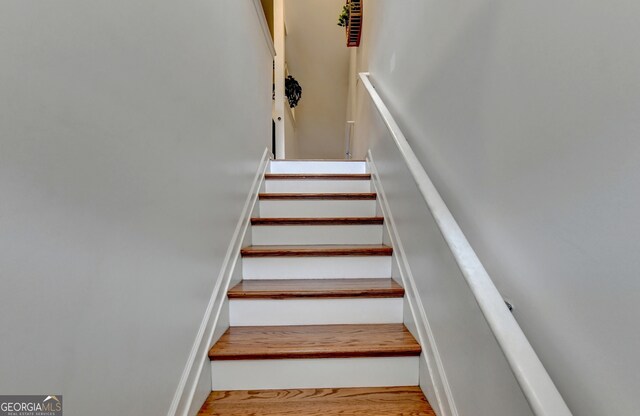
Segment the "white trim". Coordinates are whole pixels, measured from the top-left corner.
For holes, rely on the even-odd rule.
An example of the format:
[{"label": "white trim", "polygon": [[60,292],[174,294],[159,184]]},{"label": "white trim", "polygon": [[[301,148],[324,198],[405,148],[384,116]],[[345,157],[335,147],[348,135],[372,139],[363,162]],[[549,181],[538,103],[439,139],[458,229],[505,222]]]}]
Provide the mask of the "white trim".
[{"label": "white trim", "polygon": [[506,307],[503,299],[493,282],[418,159],[396,122],[369,79],[369,73],[360,73],[360,78],[402,156],[434,218],[481,310],[505,356],[535,416],[570,416],[571,412],[553,382],[516,320]]},{"label": "white trim", "polygon": [[266,43],[272,57],[276,57],[276,53],[273,40],[271,35],[263,8],[260,0],[252,0],[264,37]]},{"label": "white trim", "polygon": [[426,361],[433,391],[433,396],[430,391],[424,391],[433,407],[437,407],[439,416],[459,416],[453,397],[432,330],[417,289],[413,275],[393,218],[384,189],[380,181],[379,175],[370,150],[367,158],[369,169],[372,175],[372,185],[377,193],[381,211],[385,219],[384,224],[390,239],[394,252],[394,260],[397,264],[403,286],[405,290],[405,298],[417,330],[416,338],[422,347],[422,356]]},{"label": "white trim", "polygon": [[188,416],[197,387],[205,364],[208,364],[207,353],[212,344],[215,331],[225,301],[228,288],[240,255],[240,251],[244,236],[249,226],[251,214],[257,200],[258,192],[264,179],[264,174],[269,164],[270,149],[265,148],[247,198],[229,245],[208,304],[181,377],[168,412],[168,416]]}]

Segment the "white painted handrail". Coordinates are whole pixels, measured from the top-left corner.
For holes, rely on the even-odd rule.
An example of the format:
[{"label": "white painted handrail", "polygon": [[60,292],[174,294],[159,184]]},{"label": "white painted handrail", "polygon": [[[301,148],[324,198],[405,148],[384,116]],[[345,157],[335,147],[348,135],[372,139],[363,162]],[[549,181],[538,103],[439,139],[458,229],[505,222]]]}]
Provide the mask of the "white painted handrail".
[{"label": "white painted handrail", "polygon": [[360,79],[391,134],[439,228],[454,256],[481,310],[515,375],[528,402],[536,416],[571,416],[571,412],[515,319],[509,311],[502,297],[468,241],[410,146],[396,122],[369,79],[369,73],[359,73]]}]

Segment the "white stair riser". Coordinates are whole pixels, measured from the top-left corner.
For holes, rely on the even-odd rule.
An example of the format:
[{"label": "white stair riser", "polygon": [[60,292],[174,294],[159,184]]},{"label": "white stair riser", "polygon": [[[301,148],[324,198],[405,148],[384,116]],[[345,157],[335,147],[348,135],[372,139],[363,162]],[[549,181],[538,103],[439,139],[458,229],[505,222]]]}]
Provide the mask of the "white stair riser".
[{"label": "white stair riser", "polygon": [[303,245],[326,244],[382,244],[382,225],[311,225],[307,226],[291,225],[284,225],[282,226],[252,226],[252,244],[257,245]]},{"label": "white stair riser", "polygon": [[280,300],[258,299],[230,299],[230,326],[269,326],[298,325],[351,324],[403,323],[403,298],[346,298],[344,299],[294,299]]},{"label": "white stair riser", "polygon": [[313,388],[376,387],[413,386],[418,384],[419,356],[411,357],[349,358],[250,360],[239,360],[211,361],[212,377],[212,390],[248,390],[271,389]]},{"label": "white stair riser", "polygon": [[285,218],[300,217],[320,217],[324,218],[329,217],[366,217],[375,216],[376,212],[376,200],[260,200],[259,206],[260,210],[260,215],[262,218],[273,217],[281,217]]},{"label": "white stair riser", "polygon": [[271,161],[270,166],[270,173],[295,174],[300,173],[313,174],[334,173],[338,174],[359,173],[366,173],[367,171],[366,162],[325,161]]},{"label": "white stair riser", "polygon": [[265,180],[265,191],[271,193],[362,193],[371,192],[371,184],[369,180]]},{"label": "white stair riser", "polygon": [[391,274],[391,256],[343,256],[339,257],[246,257],[242,259],[243,279],[311,279],[360,278],[389,278]]}]

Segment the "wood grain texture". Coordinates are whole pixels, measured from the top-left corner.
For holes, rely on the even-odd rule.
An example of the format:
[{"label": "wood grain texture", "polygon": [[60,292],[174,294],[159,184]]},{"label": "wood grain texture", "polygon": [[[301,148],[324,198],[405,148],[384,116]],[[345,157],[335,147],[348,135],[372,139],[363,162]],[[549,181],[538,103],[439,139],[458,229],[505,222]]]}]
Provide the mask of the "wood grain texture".
[{"label": "wood grain texture", "polygon": [[435,416],[434,411],[418,386],[405,387],[345,388],[270,390],[238,391],[215,391],[211,393],[197,416],[274,416],[278,415],[293,416]]},{"label": "wood grain texture", "polygon": [[293,279],[271,280],[244,280],[229,290],[227,295],[231,299],[285,299],[308,298],[402,298],[404,294],[404,289],[392,279],[364,278],[357,279]]},{"label": "wood grain texture", "polygon": [[288,173],[284,174],[276,173],[265,173],[265,180],[371,180],[371,173],[347,173],[343,174],[321,173]]},{"label": "wood grain texture", "polygon": [[356,162],[366,162],[366,160],[364,159],[280,159],[271,161],[276,163],[283,162],[343,162],[347,163]]},{"label": "wood grain texture", "polygon": [[241,249],[241,253],[242,257],[324,257],[347,256],[391,256],[393,252],[392,247],[378,244],[370,245],[253,245]]},{"label": "wood grain texture", "polygon": [[321,325],[230,327],[209,352],[209,359],[214,360],[294,359],[311,358],[339,358],[372,357],[411,356],[420,355],[421,347],[403,324],[368,324],[366,325]]},{"label": "wood grain texture", "polygon": [[377,193],[259,193],[259,200],[375,200],[377,197]]},{"label": "wood grain texture", "polygon": [[257,218],[251,218],[251,224],[255,226],[270,226],[293,225],[382,225],[385,217],[352,217],[302,218]]}]

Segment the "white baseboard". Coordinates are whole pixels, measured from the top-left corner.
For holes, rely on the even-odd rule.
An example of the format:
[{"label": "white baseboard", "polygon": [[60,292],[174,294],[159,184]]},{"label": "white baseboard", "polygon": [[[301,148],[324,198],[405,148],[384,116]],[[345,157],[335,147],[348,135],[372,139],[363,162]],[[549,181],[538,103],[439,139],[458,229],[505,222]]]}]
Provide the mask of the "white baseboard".
[{"label": "white baseboard", "polygon": [[264,174],[269,164],[270,149],[266,148],[260,161],[255,177],[229,245],[206,310],[202,320],[180,380],[168,412],[168,416],[194,416],[202,404],[193,400],[197,393],[202,391],[203,380],[207,378],[203,376],[204,366],[210,366],[207,354],[209,349],[217,338],[223,334],[228,322],[228,312],[223,309],[227,306],[226,295],[231,281],[237,280],[240,273],[240,250],[245,236],[249,227],[251,214],[256,204],[258,194],[264,179]]},{"label": "white baseboard", "polygon": [[405,324],[421,345],[423,353],[420,357],[420,385],[430,403],[439,416],[459,416],[453,397],[431,328],[417,290],[414,277],[408,262],[407,256],[401,241],[377,170],[370,150],[367,156],[372,177],[373,191],[378,193],[378,199],[379,206],[385,218],[384,225],[394,251],[393,259],[394,263],[393,268],[394,273],[398,273],[405,291],[405,304],[408,305],[409,316],[405,316]]}]

